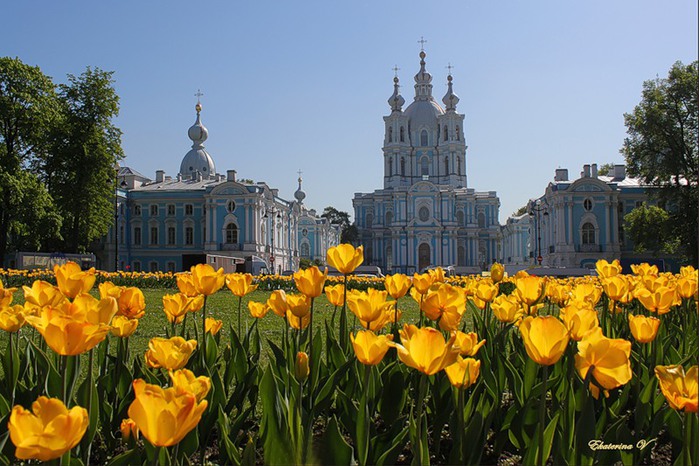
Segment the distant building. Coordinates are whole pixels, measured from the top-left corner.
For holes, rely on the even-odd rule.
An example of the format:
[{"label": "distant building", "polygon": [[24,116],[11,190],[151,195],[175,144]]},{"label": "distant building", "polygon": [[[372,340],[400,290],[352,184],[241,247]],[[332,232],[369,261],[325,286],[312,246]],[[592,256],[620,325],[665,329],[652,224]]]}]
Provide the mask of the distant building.
[{"label": "distant building", "polygon": [[[567,169],[557,169],[554,178],[541,197],[530,201],[528,205],[528,229],[519,229],[519,234],[503,233],[504,251],[515,251],[522,246],[522,235],[527,235],[529,265],[539,264],[537,258],[541,256],[541,265],[552,267],[570,267],[593,268],[597,259],[618,259],[624,264],[637,263],[645,261],[658,263],[671,258],[652,257],[649,253],[635,253],[633,243],[624,232],[624,216],[649,199],[648,195],[654,188],[643,183],[640,179],[628,177],[624,165],[615,165],[609,174],[599,175],[597,164],[585,164],[579,178],[570,181]],[[522,257],[505,254],[505,263],[513,263]],[[522,223],[525,217],[508,219],[507,226]]]},{"label": "distant building", "polygon": [[280,198],[277,190],[262,182],[252,183],[236,179],[236,170],[228,170],[225,176],[216,172],[214,161],[202,145],[208,136],[208,131],[201,122],[201,106],[198,102],[196,109],[196,121],[187,133],[193,144],[182,160],[179,172],[175,177],[167,176],[161,169],[156,172],[154,181],[127,167],[121,167],[117,175],[118,188],[116,195],[117,228],[113,229],[96,251],[100,267],[109,270],[158,271],[183,271],[195,264],[229,258],[241,264],[246,260],[265,263],[267,271],[297,270],[301,258],[325,260],[326,250],[339,242],[339,229],[302,204],[305,197],[300,176],[293,201]]},{"label": "distant building", "polygon": [[426,69],[424,50],[420,54],[420,69],[415,76],[415,100],[403,111],[404,99],[400,94],[398,77],[394,77],[394,94],[388,99],[392,114],[385,117],[385,137],[383,147],[384,187],[371,193],[356,193],[353,200],[356,224],[365,253],[365,263],[379,266],[390,272],[415,272],[429,266],[455,266],[456,271],[462,273],[478,271],[488,266],[500,255],[499,247],[500,229],[498,221],[499,199],[494,191],[479,192],[467,187],[464,116],[455,110],[460,98],[453,92],[451,73],[447,78],[448,89],[442,101],[444,108],[432,96],[432,76]]}]

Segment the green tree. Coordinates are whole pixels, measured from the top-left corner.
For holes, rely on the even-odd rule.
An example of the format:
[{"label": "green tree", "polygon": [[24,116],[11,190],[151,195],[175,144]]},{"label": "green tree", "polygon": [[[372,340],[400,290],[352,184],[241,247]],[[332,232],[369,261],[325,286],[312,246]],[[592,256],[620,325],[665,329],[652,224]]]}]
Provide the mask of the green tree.
[{"label": "green tree", "polygon": [[699,206],[699,156],[697,148],[699,133],[697,108],[699,97],[699,65],[696,61],[688,65],[677,62],[671,68],[667,78],[658,78],[644,82],[641,101],[630,114],[624,115],[628,135],[621,150],[626,159],[629,175],[640,177],[644,182],[658,188],[658,202],[667,207],[669,215],[670,236],[669,242],[683,245],[679,252],[696,264],[699,254],[697,248]]},{"label": "green tree", "polygon": [[[27,243],[18,239],[24,236],[22,232],[41,232],[42,236],[56,231],[50,227],[48,232],[41,230],[45,220],[54,225],[60,221],[60,216],[55,216],[51,198],[42,193],[34,177],[27,172],[33,161],[45,154],[48,146],[50,132],[59,117],[55,87],[50,77],[43,74],[39,68],[25,64],[17,58],[0,57],[0,264],[2,264],[8,251],[15,247],[24,247]],[[40,196],[36,200],[41,206],[33,206],[34,196]],[[34,242],[37,248],[41,245]],[[14,235],[11,241],[10,233]]]},{"label": "green tree", "polygon": [[59,85],[63,123],[54,131],[52,151],[42,162],[42,169],[48,189],[55,200],[63,219],[62,235],[65,239],[64,251],[69,252],[81,252],[86,250],[92,242],[105,235],[111,226],[114,216],[115,168],[124,155],[121,146],[121,131],[112,123],[119,113],[119,98],[113,86],[113,73],[89,67],[79,76],[68,75],[68,84]]},{"label": "green tree", "polygon": [[643,252],[648,251],[657,256],[659,252],[666,253],[672,253],[676,252],[676,245],[673,241],[670,225],[670,216],[666,211],[661,208],[643,203],[640,207],[636,207],[624,217],[624,228],[634,245],[635,252]]},{"label": "green tree", "polygon": [[349,214],[346,212],[338,210],[332,206],[328,206],[324,210],[320,217],[327,218],[331,224],[339,225],[341,229],[340,241],[343,243],[349,243],[355,245],[359,242],[359,235],[356,226],[351,223]]},{"label": "green tree", "polygon": [[598,170],[598,175],[603,176],[608,176],[613,173],[614,169],[614,163],[605,163],[600,166]]}]

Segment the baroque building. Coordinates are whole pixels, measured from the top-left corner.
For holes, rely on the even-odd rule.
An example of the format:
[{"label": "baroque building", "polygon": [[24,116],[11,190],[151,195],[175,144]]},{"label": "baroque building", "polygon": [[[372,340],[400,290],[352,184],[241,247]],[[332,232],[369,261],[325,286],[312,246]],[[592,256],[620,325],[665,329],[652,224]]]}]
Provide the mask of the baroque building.
[{"label": "baroque building", "polygon": [[157,170],[154,181],[127,167],[121,167],[117,174],[117,188],[115,200],[116,224],[97,252],[98,266],[106,270],[161,271],[187,271],[191,265],[207,262],[217,267],[223,265],[227,272],[240,271],[278,273],[287,270],[297,270],[301,259],[325,261],[326,249],[339,243],[339,229],[304,205],[305,195],[300,175],[293,201],[282,198],[277,190],[264,183],[238,179],[236,170],[228,170],[225,175],[217,173],[214,160],[204,147],[209,132],[201,121],[201,104],[196,104],[196,122],[187,131],[193,145],[183,158],[176,176],[166,176],[163,170]]},{"label": "baroque building", "polygon": [[390,272],[412,273],[430,266],[453,266],[458,274],[483,270],[499,257],[500,226],[498,221],[499,201],[495,191],[479,192],[467,187],[467,148],[464,131],[464,115],[457,112],[458,96],[454,93],[451,72],[447,77],[447,91],[440,105],[433,96],[432,76],[426,69],[426,55],[423,49],[420,53],[420,68],[414,79],[415,98],[403,111],[405,100],[401,95],[398,76],[394,77],[394,92],[388,100],[391,111],[390,115],[384,117],[385,133],[383,148],[383,163],[384,177],[383,188],[370,193],[356,193],[353,199],[356,226],[365,249],[365,263],[379,266]]}]

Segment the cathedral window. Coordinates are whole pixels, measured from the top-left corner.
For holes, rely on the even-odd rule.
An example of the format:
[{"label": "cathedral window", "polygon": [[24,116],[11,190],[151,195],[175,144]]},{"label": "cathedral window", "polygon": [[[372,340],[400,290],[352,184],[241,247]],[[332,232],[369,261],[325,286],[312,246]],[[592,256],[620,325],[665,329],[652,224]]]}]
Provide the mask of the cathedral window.
[{"label": "cathedral window", "polygon": [[373,223],[373,214],[371,213],[367,213],[365,218],[366,224],[367,227],[371,227]]},{"label": "cathedral window", "polygon": [[462,171],[461,166],[461,158],[459,157],[457,157],[457,174],[460,175],[461,175]]},{"label": "cathedral window", "polygon": [[421,159],[421,175],[424,176],[429,175],[429,163],[428,159],[425,157]]},{"label": "cathedral window", "polygon": [[392,212],[391,211],[387,211],[385,215],[385,226],[389,226],[392,224],[393,216]]},{"label": "cathedral window", "polygon": [[466,264],[466,251],[464,246],[463,245],[459,245],[457,249],[457,265],[461,266],[465,266]]},{"label": "cathedral window", "polygon": [[582,225],[582,244],[586,245],[589,244],[596,244],[596,240],[595,229],[594,225],[588,222]]},{"label": "cathedral window", "polygon": [[393,174],[393,162],[392,158],[393,157],[389,158],[389,163],[388,174],[391,175]]},{"label": "cathedral window", "polygon": [[401,176],[405,176],[405,158],[401,158],[401,160],[400,164],[401,164],[400,168],[401,172]]},{"label": "cathedral window", "polygon": [[227,202],[227,209],[229,213],[233,213],[236,207],[235,201],[231,200]]},{"label": "cathedral window", "polygon": [[158,243],[158,227],[154,226],[150,228],[150,240],[149,244],[152,245],[157,245]]},{"label": "cathedral window", "polygon": [[481,213],[478,213],[478,227],[480,228],[484,228],[485,226],[486,221],[485,219],[485,215],[483,212],[479,212]]},{"label": "cathedral window", "polygon": [[175,214],[175,205],[173,204],[168,204],[167,207],[167,215],[170,216],[174,216]]},{"label": "cathedral window", "polygon": [[191,204],[186,204],[185,207],[185,215],[192,215],[193,213],[193,205]]},{"label": "cathedral window", "polygon": [[418,216],[420,221],[425,222],[429,220],[429,210],[427,207],[423,206],[419,209],[418,214]]},{"label": "cathedral window", "polygon": [[444,162],[445,175],[448,175],[449,171],[449,161],[448,157],[445,157]]},{"label": "cathedral window", "polygon": [[457,224],[460,226],[464,226],[465,223],[464,218],[464,212],[461,210],[460,210],[456,212],[456,213]]},{"label": "cathedral window", "polygon": [[310,258],[310,248],[308,243],[304,242],[303,244],[302,242],[300,249],[300,253],[301,257],[306,258]]},{"label": "cathedral window", "polygon": [[157,216],[158,214],[158,205],[156,204],[152,204],[150,207],[150,216]]},{"label": "cathedral window", "polygon": [[428,134],[426,130],[422,130],[421,134],[420,135],[420,145],[423,146],[427,146],[428,144]]},{"label": "cathedral window", "polygon": [[185,244],[188,245],[193,245],[193,227],[189,226],[185,228]]},{"label": "cathedral window", "polygon": [[446,125],[444,128],[444,140],[447,141],[449,137],[448,132],[448,128]]},{"label": "cathedral window", "polygon": [[583,204],[585,211],[589,211],[588,212],[592,210],[592,201],[590,198],[586,198],[583,203]]},{"label": "cathedral window", "polygon": [[141,206],[137,204],[135,205],[134,206],[134,216],[141,216]]},{"label": "cathedral window", "polygon": [[226,243],[229,244],[237,244],[238,242],[238,226],[232,223],[226,226]]},{"label": "cathedral window", "polygon": [[142,241],[141,236],[141,227],[134,227],[133,234],[133,241],[134,245],[140,246]]},{"label": "cathedral window", "polygon": [[404,127],[401,126],[400,129],[400,142],[405,142],[404,131]]},{"label": "cathedral window", "polygon": [[167,244],[170,245],[175,245],[176,239],[176,232],[175,227],[171,226],[167,228]]},{"label": "cathedral window", "polygon": [[455,129],[456,136],[456,140],[459,141],[460,139],[460,130],[458,124]]},{"label": "cathedral window", "polygon": [[393,131],[392,127],[389,127],[388,130],[388,143],[393,142]]}]

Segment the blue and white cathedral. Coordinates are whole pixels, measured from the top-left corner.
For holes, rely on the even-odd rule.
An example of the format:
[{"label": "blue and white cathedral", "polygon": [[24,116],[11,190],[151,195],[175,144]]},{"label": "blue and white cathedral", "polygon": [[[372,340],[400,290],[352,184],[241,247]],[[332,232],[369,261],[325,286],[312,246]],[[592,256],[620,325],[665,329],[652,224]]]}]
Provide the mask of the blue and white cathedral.
[{"label": "blue and white cathedral", "polygon": [[432,95],[432,76],[426,69],[424,49],[420,54],[420,69],[415,76],[415,96],[413,102],[404,109],[405,99],[401,96],[398,76],[394,77],[394,91],[388,101],[391,111],[390,115],[384,117],[385,133],[383,148],[384,174],[384,187],[371,193],[356,193],[353,200],[356,226],[365,249],[365,263],[379,266],[389,272],[418,272],[429,266],[454,266],[456,273],[473,273],[486,268],[499,257],[500,226],[498,221],[499,201],[495,191],[477,192],[467,186],[466,165],[466,143],[464,133],[464,115],[457,112],[458,96],[454,93],[451,72],[447,77],[447,91],[440,105]]}]

